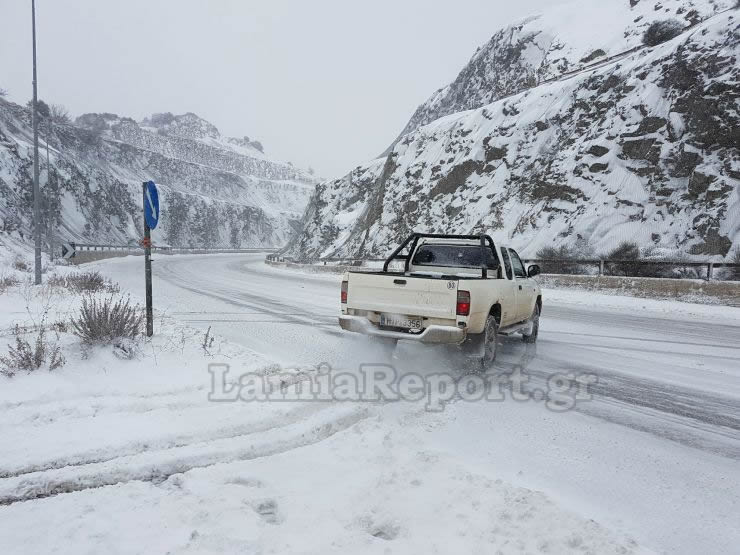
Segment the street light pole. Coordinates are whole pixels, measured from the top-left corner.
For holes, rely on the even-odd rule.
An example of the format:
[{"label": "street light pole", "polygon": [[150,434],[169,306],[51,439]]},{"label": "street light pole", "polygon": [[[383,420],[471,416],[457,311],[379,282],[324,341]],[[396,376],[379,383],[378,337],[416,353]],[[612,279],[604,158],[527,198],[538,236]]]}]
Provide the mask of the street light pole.
[{"label": "street light pole", "polygon": [[35,284],[40,285],[42,280],[41,271],[41,234],[42,232],[40,220],[40,197],[39,176],[38,143],[37,82],[36,51],[36,31],[35,8],[35,0],[32,0],[32,29],[33,51],[33,99],[32,114],[33,136],[33,148],[34,152],[33,169],[34,174],[33,191],[34,232],[35,252]]},{"label": "street light pole", "polygon": [[56,195],[51,195],[50,184],[50,176],[51,172],[49,148],[49,143],[52,131],[52,127],[53,119],[50,114],[48,118],[47,125],[46,150],[46,165],[47,171],[45,183],[45,197],[47,201],[46,206],[46,220],[45,218],[47,239],[49,244],[49,256],[52,264],[54,260],[54,209],[55,207],[49,199],[56,199]]}]

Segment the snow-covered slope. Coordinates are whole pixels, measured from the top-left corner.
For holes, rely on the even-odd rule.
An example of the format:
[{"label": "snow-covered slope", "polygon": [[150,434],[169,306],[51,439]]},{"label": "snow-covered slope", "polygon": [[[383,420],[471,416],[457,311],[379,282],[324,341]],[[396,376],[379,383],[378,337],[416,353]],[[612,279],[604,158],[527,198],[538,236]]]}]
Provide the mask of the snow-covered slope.
[{"label": "snow-covered slope", "polygon": [[693,25],[733,5],[732,0],[572,0],[510,25],[495,33],[488,43],[479,48],[454,81],[436,92],[418,108],[402,132],[399,138],[445,115],[480,107],[537,85],[606,61],[627,51],[642,47],[642,36],[649,25],[657,20],[676,19],[686,26]]},{"label": "snow-covered slope", "polygon": [[[494,37],[519,29],[533,37],[548,37],[545,51],[525,49],[534,77],[527,83],[511,84],[508,78],[526,74],[519,62],[500,61],[500,68],[514,68],[505,75],[489,74],[477,65],[483,55],[500,55],[502,49],[485,47],[441,97],[455,99],[437,113],[454,112],[405,135],[388,156],[358,167],[343,179],[321,183],[305,215],[303,232],[285,251],[296,257],[384,255],[409,231],[457,232],[486,231],[531,256],[542,246],[578,243],[601,253],[628,239],[643,245],[700,255],[725,255],[740,242],[740,169],[738,95],[740,40],[738,10],[729,2],[663,2],[611,0],[594,4],[584,13],[586,2],[570,4],[554,12],[553,19],[533,18]],[[652,48],[639,49],[589,69],[542,83],[542,79],[573,69],[574,61],[599,48],[611,56],[620,48],[631,48],[640,40],[645,20],[666,17],[666,12],[690,18],[709,16],[672,40]],[[627,18],[612,21],[624,3],[636,24],[619,27]],[[485,101],[487,94],[506,97],[479,108],[458,111]],[[580,27],[594,26],[568,38],[577,17]],[[621,28],[620,34],[605,32],[610,25]]]},{"label": "snow-covered slope", "polygon": [[[51,172],[47,186],[46,149],[47,121],[41,120],[41,182],[47,202],[45,212],[54,229],[56,241],[67,239],[90,243],[125,243],[139,238],[141,233],[141,182],[152,179],[160,185],[163,206],[161,228],[156,231],[155,241],[178,246],[235,247],[284,245],[295,229],[313,190],[314,178],[288,164],[274,161],[263,153],[260,142],[222,137],[216,127],[192,113],[181,115],[157,114],[141,122],[111,114],[84,114],[72,125],[54,125],[49,139]],[[0,99],[0,241],[7,242],[28,236],[31,231],[32,175],[32,133],[28,109]]]}]

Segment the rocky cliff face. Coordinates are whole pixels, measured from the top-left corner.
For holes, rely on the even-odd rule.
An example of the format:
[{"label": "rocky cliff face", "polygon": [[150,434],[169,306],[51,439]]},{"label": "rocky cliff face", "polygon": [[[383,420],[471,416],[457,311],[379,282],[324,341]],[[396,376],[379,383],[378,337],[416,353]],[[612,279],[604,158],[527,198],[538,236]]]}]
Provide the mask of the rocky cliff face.
[{"label": "rocky cliff face", "polygon": [[719,12],[730,8],[733,3],[729,0],[605,0],[597,2],[590,0],[575,0],[506,27],[495,33],[487,43],[479,48],[454,81],[436,92],[415,111],[399,138],[443,116],[481,107],[503,98],[594,65],[604,63],[613,57],[642,46],[642,36],[652,22],[669,19],[675,20],[686,26],[694,25]]},{"label": "rocky cliff face", "polygon": [[[260,142],[222,137],[213,125],[193,114],[180,115],[158,114],[139,123],[113,114],[86,114],[77,119],[74,125],[54,125],[49,134],[46,120],[41,121],[41,181],[45,203],[45,220],[53,230],[57,241],[68,240],[90,243],[127,243],[139,239],[142,227],[141,182],[152,179],[160,186],[163,207],[161,225],[154,233],[155,242],[179,246],[220,247],[283,246],[294,232],[314,187],[313,178],[288,164],[274,161],[264,154]],[[14,240],[30,236],[32,207],[32,135],[29,110],[0,99],[0,239]],[[47,135],[50,148],[50,168],[46,164],[46,145]]]},{"label": "rocky cliff face", "polygon": [[[614,34],[604,34],[605,43],[580,39],[578,49],[561,34],[549,33],[546,43],[528,54],[506,55],[507,49],[483,48],[443,95],[450,103],[430,103],[419,109],[430,116],[454,112],[419,128],[412,118],[411,132],[404,135],[387,157],[362,165],[345,178],[320,184],[304,218],[304,230],[285,252],[297,257],[384,255],[410,231],[469,233],[485,231],[532,257],[541,246],[569,244],[604,253],[626,239],[667,251],[722,256],[740,243],[740,120],[738,115],[740,34],[738,11],[721,2],[631,2],[635,25],[620,34],[628,51],[639,38],[646,12],[662,17],[666,9],[688,18],[709,17],[660,46],[628,52],[589,69],[542,82],[546,78],[572,69],[573,64],[564,62],[597,50],[615,55]],[[561,15],[553,22],[539,17],[496,34],[494,42],[516,36],[545,37],[545,31],[582,14]],[[502,95],[506,97],[472,110],[458,111]],[[484,58],[500,68],[489,74]],[[519,63],[525,58],[536,63]]]}]

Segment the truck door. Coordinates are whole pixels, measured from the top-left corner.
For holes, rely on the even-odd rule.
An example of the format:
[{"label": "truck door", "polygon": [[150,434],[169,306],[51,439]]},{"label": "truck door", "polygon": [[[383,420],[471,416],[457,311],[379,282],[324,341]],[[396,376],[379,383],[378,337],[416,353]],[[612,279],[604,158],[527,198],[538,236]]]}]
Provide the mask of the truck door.
[{"label": "truck door", "polygon": [[528,278],[524,265],[517,253],[513,249],[509,249],[514,276],[517,286],[517,321],[521,321],[530,317],[534,308],[534,297],[535,287],[530,278]]},{"label": "truck door", "polygon": [[514,280],[513,270],[508,251],[504,246],[501,250],[504,268],[504,280],[501,280],[502,286],[503,300],[501,322],[501,326],[507,326],[518,322],[518,287]]}]

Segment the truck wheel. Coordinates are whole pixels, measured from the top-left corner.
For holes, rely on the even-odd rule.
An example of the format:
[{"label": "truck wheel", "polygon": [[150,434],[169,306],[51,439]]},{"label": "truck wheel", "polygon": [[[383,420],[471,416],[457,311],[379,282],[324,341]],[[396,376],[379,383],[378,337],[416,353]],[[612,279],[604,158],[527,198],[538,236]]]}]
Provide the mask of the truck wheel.
[{"label": "truck wheel", "polygon": [[489,315],[486,321],[486,326],[482,337],[483,343],[483,355],[480,361],[482,370],[485,370],[493,364],[495,360],[497,352],[498,339],[497,335],[498,331],[498,325],[494,316],[493,315]]},{"label": "truck wheel", "polygon": [[522,338],[525,343],[535,343],[537,339],[538,335],[539,325],[540,312],[539,305],[535,303],[535,307],[531,319],[532,323],[531,334],[522,334]]}]

